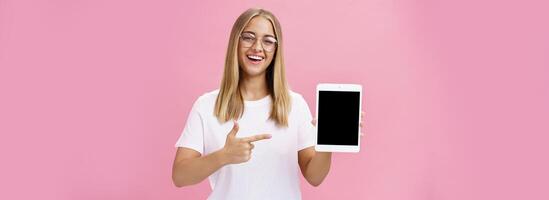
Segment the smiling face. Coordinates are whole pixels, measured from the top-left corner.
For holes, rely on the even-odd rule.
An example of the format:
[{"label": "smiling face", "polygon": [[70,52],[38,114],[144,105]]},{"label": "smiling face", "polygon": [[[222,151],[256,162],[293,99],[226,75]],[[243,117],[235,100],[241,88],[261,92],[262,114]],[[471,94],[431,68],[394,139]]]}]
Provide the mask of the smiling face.
[{"label": "smiling face", "polygon": [[239,66],[242,71],[244,76],[247,77],[260,76],[265,75],[266,70],[272,61],[276,50],[276,43],[275,34],[271,22],[267,19],[261,16],[257,16],[252,18],[243,30],[239,40],[238,51],[238,56]]}]

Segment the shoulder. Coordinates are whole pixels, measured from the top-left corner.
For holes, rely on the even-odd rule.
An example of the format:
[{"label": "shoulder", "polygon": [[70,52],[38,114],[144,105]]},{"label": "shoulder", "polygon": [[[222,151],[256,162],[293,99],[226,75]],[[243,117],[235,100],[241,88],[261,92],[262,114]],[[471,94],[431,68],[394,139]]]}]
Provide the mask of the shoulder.
[{"label": "shoulder", "polygon": [[219,93],[219,89],[214,89],[216,90],[209,91],[201,95],[198,99],[198,101],[207,102],[214,101],[216,100]]},{"label": "shoulder", "polygon": [[304,98],[301,94],[291,90],[289,90],[290,97],[291,99],[292,105],[297,105],[302,106],[304,103],[305,105],[307,104]]},{"label": "shoulder", "polygon": [[310,121],[312,117],[311,114],[308,104],[303,96],[299,93],[292,91],[290,91],[291,101],[291,105],[292,105],[290,113],[290,123],[293,124],[299,125],[303,123],[305,121]]},{"label": "shoulder", "polygon": [[209,91],[205,93],[204,93],[196,99],[193,105],[193,109],[195,109],[199,112],[203,112],[206,109],[210,108],[214,106],[219,92],[219,89],[214,89],[216,90]]},{"label": "shoulder", "polygon": [[305,99],[301,94],[290,90],[289,92],[291,99],[292,110],[293,110],[299,113],[304,112],[308,112],[309,109],[308,104]]}]

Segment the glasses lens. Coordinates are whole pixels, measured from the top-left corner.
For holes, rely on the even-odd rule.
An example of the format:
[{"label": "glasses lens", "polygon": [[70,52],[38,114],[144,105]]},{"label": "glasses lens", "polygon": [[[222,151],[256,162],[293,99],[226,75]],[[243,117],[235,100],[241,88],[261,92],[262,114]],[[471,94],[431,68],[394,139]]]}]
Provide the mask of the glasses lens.
[{"label": "glasses lens", "polygon": [[275,49],[276,45],[276,39],[275,39],[271,37],[266,37],[262,39],[263,48],[267,51],[273,51]]},{"label": "glasses lens", "polygon": [[255,42],[255,35],[254,35],[250,33],[243,33],[241,36],[242,43],[245,47],[249,47],[253,45]]}]

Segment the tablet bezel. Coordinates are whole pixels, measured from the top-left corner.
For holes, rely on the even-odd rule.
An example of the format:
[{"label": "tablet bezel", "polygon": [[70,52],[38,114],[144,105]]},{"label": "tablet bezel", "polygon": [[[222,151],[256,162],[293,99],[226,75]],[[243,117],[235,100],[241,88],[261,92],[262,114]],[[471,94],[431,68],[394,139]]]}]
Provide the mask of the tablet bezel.
[{"label": "tablet bezel", "polygon": [[360,122],[361,113],[362,107],[362,86],[358,84],[345,84],[325,83],[321,83],[317,85],[316,94],[316,119],[318,119],[319,99],[319,91],[340,91],[359,92],[360,101],[359,104],[359,110],[356,112],[359,118],[358,131],[357,133],[358,137],[358,141],[357,145],[334,145],[318,144],[318,123],[315,127],[316,134],[315,141],[315,150],[319,152],[345,152],[356,153],[360,151],[360,137],[361,127],[359,126]]}]

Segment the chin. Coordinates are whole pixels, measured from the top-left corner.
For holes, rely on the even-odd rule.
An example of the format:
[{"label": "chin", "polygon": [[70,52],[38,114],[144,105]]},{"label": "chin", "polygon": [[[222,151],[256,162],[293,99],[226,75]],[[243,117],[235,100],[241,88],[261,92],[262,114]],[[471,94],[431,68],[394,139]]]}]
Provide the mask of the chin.
[{"label": "chin", "polygon": [[256,76],[264,74],[266,70],[266,67],[254,66],[244,66],[244,70],[243,70],[247,76]]}]

